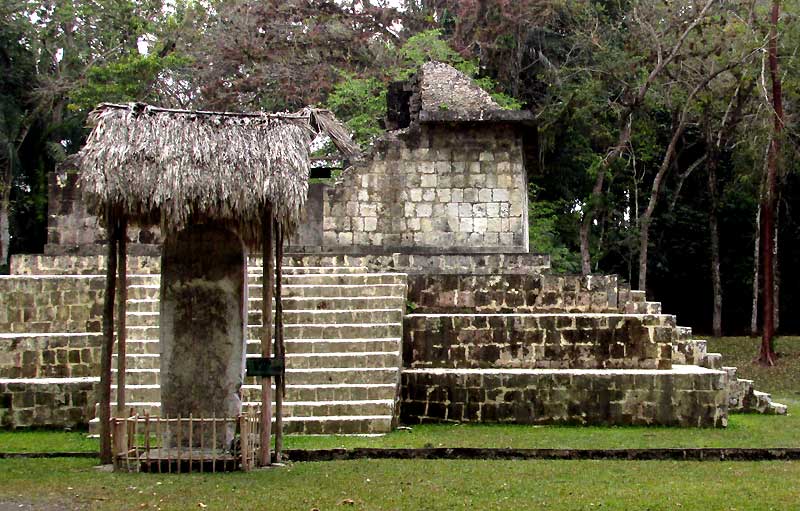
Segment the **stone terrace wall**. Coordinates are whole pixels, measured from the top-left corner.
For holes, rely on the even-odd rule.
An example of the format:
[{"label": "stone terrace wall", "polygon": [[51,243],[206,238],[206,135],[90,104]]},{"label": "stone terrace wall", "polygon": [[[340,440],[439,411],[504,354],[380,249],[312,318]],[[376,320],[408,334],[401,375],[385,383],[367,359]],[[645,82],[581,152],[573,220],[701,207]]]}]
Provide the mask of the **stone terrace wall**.
[{"label": "stone terrace wall", "polygon": [[[106,269],[106,255],[51,255],[29,254],[15,254],[10,257],[10,273],[15,276],[32,275],[105,275]],[[143,256],[129,255],[127,269],[129,275],[160,273],[160,256]]]},{"label": "stone terrace wall", "polygon": [[7,378],[62,378],[99,376],[101,341],[101,336],[97,334],[81,334],[73,335],[65,334],[47,335],[25,334],[0,334],[0,379]]},{"label": "stone terrace wall", "polygon": [[75,276],[45,275],[43,276],[0,276],[0,296],[4,297],[0,309],[0,332],[12,333],[31,332],[96,332],[101,330],[102,318],[102,303],[106,278],[97,276]]},{"label": "stone terrace wall", "polygon": [[349,248],[354,251],[404,252],[409,251],[498,252],[528,252],[526,173],[524,169],[521,137],[513,126],[506,124],[476,124],[453,127],[445,125],[422,125],[396,138],[389,134],[377,143],[370,159],[347,170],[334,187],[325,190],[323,218],[323,243],[325,247]]},{"label": "stone terrace wall", "polygon": [[526,313],[560,312],[583,313],[619,312],[616,276],[590,276],[534,274],[506,274],[502,268],[503,274],[469,275],[429,273],[409,276],[408,299],[416,305],[415,313],[447,313],[468,312],[501,313],[509,312]]},{"label": "stone terrace wall", "polygon": [[614,368],[641,369],[667,369],[672,367],[672,343],[675,337],[675,316],[632,316],[605,314],[576,315],[572,314],[463,314],[459,315],[411,314],[404,318],[403,358],[405,367],[420,368],[442,367],[457,368],[553,368],[610,369]]},{"label": "stone terrace wall", "polygon": [[7,428],[46,427],[86,427],[94,414],[95,390],[98,383],[98,378],[78,378],[72,379],[48,380],[44,379],[38,380],[22,379],[14,381],[8,380],[0,380],[0,426]]},{"label": "stone terrace wall", "polygon": [[[439,254],[409,254],[405,253],[381,254],[315,254],[287,253],[284,259],[284,266],[361,266],[378,271],[394,271],[411,274],[433,273],[438,274],[463,274],[486,275],[501,273],[508,275],[524,275],[537,274],[549,269],[549,256],[544,254],[520,253],[468,254],[451,253]],[[106,256],[102,255],[83,256],[65,255],[16,254],[11,256],[11,275],[104,275]],[[160,256],[134,256],[128,256],[128,275],[160,273]],[[247,259],[250,266],[262,267],[261,256],[252,256]]]},{"label": "stone terrace wall", "polygon": [[435,422],[510,422],[524,424],[655,425],[693,427],[725,427],[727,423],[727,375],[723,372],[694,367],[694,372],[670,371],[643,372],[629,371],[580,371],[508,370],[503,372],[488,370],[405,370],[402,374],[401,422],[408,424]]},{"label": "stone terrace wall", "polygon": [[[84,255],[101,254],[105,252],[106,237],[105,232],[98,224],[98,218],[89,212],[78,184],[78,173],[70,172],[66,176],[51,172],[48,184],[48,217],[46,254],[55,255],[72,253]],[[157,226],[143,227],[133,227],[128,228],[129,250],[131,254],[157,254],[160,241],[160,232]]]}]

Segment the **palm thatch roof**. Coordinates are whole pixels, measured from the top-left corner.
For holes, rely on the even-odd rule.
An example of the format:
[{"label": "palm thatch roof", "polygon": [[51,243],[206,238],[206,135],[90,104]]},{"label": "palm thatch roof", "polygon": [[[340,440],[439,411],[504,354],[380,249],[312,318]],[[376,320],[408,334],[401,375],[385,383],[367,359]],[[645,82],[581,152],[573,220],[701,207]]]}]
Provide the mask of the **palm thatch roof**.
[{"label": "palm thatch roof", "polygon": [[350,139],[348,133],[329,111],[307,108],[294,114],[207,112],[164,109],[141,104],[122,105],[102,104],[89,115],[93,128],[85,146],[72,161],[79,169],[81,187],[92,211],[103,219],[109,214],[126,216],[138,223],[160,223],[163,232],[175,232],[194,222],[214,221],[226,223],[237,229],[245,242],[254,247],[260,240],[262,214],[266,205],[271,204],[278,219],[290,230],[296,223],[307,196],[309,171],[309,145],[315,134],[323,131],[348,158],[358,155],[358,148]]}]

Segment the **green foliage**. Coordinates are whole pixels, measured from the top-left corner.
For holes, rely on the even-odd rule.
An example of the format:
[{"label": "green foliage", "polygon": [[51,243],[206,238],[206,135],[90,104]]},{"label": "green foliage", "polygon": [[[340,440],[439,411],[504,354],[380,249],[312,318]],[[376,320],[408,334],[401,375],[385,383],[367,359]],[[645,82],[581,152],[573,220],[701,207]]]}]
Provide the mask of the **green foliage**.
[{"label": "green foliage", "polygon": [[[537,187],[531,184],[529,206],[529,243],[531,252],[541,253],[550,255],[552,271],[559,273],[580,273],[580,255],[568,247],[560,237],[560,223],[565,220],[564,211],[568,208],[564,201],[550,201],[537,198]],[[568,218],[569,222],[578,223],[577,213]]]},{"label": "green foliage", "polygon": [[327,107],[333,111],[339,119],[344,120],[353,133],[354,139],[363,146],[383,131],[379,122],[385,113],[387,85],[375,78],[360,78],[351,73],[340,72],[341,79],[334,87],[327,100]]},{"label": "green foliage", "polygon": [[86,72],[85,80],[70,93],[68,108],[73,111],[88,111],[101,102],[119,102],[146,101],[152,93],[153,85],[164,70],[187,64],[187,59],[174,55],[164,57],[154,54],[144,55],[133,53],[116,60],[92,66]]}]

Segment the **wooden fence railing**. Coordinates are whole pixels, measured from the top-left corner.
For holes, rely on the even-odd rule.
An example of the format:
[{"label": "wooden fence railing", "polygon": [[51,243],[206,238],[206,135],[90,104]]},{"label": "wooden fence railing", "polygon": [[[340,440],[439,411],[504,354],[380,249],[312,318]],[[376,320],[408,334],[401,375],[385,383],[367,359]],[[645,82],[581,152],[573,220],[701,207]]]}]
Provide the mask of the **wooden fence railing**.
[{"label": "wooden fence railing", "polygon": [[237,417],[152,417],[148,414],[138,415],[132,413],[129,417],[116,417],[111,419],[112,444],[115,470],[162,472],[209,472],[239,470],[248,471],[255,467],[260,447],[260,424],[258,410],[251,410]]}]

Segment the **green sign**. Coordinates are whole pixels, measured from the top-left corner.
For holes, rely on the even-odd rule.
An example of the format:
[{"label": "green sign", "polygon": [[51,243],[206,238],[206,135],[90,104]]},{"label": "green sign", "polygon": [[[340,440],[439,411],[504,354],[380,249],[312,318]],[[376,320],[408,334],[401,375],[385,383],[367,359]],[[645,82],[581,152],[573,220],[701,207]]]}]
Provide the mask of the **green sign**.
[{"label": "green sign", "polygon": [[285,368],[285,362],[284,358],[275,357],[267,358],[260,357],[258,358],[246,358],[246,376],[251,377],[270,377],[284,374]]}]

